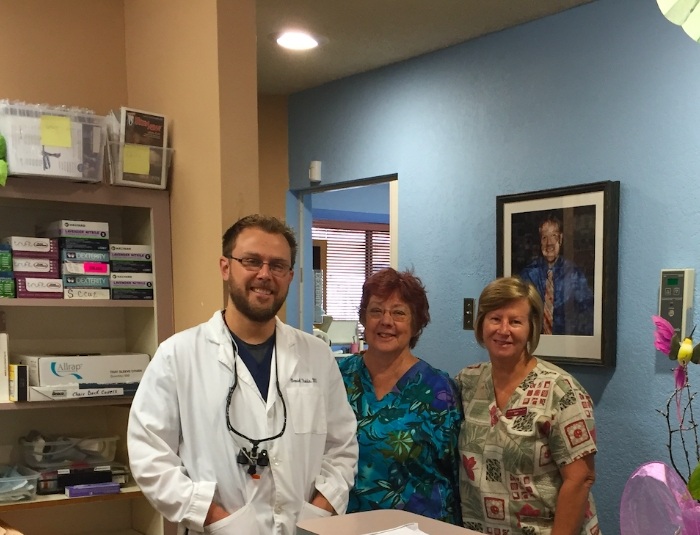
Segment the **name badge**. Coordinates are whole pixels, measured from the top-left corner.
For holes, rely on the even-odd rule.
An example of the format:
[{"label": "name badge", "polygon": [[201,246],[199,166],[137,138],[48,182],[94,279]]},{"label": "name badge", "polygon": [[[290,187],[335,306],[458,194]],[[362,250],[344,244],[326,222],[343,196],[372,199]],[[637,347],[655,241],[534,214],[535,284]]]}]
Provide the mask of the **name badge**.
[{"label": "name badge", "polygon": [[509,419],[520,416],[525,416],[528,412],[528,411],[527,407],[519,407],[521,408],[510,409],[505,412],[505,417]]}]

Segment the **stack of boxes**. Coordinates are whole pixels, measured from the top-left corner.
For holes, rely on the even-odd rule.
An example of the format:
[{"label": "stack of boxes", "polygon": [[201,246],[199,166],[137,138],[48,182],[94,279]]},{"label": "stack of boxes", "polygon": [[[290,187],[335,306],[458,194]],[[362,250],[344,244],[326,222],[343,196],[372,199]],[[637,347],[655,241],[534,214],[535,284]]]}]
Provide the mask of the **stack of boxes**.
[{"label": "stack of boxes", "polygon": [[19,236],[10,236],[0,240],[2,244],[10,248],[12,259],[12,267],[16,296],[20,298],[63,298],[63,287],[58,266],[58,245],[56,239]]},{"label": "stack of boxes", "polygon": [[38,237],[11,236],[0,240],[0,298],[20,297],[82,299],[154,300],[152,249],[147,245],[109,244],[109,224],[105,222],[70,220],[57,220],[37,228]]},{"label": "stack of boxes", "polygon": [[111,283],[111,298],[117,300],[153,300],[154,296],[152,255],[151,246],[122,244],[111,244],[110,249]]},{"label": "stack of boxes", "polygon": [[60,250],[61,266],[60,270],[62,279],[63,289],[61,297],[68,299],[109,299],[109,225],[105,222],[58,220],[41,227],[37,230],[40,236],[56,239]]},{"label": "stack of boxes", "polygon": [[61,268],[64,285],[64,299],[110,299],[109,289],[104,287],[104,278],[109,276],[109,251],[73,250],[61,250]]}]

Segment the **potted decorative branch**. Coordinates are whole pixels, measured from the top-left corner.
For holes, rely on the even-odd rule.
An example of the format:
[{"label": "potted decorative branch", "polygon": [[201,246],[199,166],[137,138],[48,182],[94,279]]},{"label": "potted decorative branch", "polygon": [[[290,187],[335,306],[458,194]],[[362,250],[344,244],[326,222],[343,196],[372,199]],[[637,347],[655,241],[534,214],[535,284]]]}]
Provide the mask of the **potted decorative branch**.
[{"label": "potted decorative branch", "polygon": [[[687,367],[689,363],[700,364],[700,344],[694,347],[692,338],[695,328],[682,342],[670,323],[659,316],[652,316],[655,327],[655,348],[668,356],[670,360],[675,360],[679,363],[674,370],[674,391],[667,400],[664,410],[657,410],[666,420],[668,436],[667,446],[671,465],[684,482],[695,501],[700,499],[700,441],[698,435],[698,423],[695,418],[693,408],[696,392],[691,391]],[[674,454],[675,438],[683,453],[683,459],[677,459]],[[677,424],[672,416],[674,404]]]}]

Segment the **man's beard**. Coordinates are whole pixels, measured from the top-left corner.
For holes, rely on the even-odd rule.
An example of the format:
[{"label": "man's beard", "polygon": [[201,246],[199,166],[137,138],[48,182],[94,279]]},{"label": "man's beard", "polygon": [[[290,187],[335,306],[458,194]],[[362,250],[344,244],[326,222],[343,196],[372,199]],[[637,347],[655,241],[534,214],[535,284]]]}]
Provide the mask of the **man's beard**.
[{"label": "man's beard", "polygon": [[238,287],[234,285],[233,281],[229,280],[229,296],[238,311],[251,321],[265,323],[274,318],[284,303],[287,294],[277,296],[269,307],[263,308],[252,307],[246,291],[241,291]]}]

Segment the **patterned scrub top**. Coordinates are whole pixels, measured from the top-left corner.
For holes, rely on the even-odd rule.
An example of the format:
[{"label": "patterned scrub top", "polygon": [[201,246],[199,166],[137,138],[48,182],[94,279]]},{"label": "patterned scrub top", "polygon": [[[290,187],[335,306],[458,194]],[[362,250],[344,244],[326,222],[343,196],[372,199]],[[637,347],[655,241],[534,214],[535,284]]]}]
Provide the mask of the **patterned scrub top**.
[{"label": "patterned scrub top", "polygon": [[[464,368],[456,378],[461,393],[465,419],[459,436],[459,449],[461,457],[460,488],[464,526],[470,529],[493,535],[549,535],[552,528],[558,494],[562,481],[559,468],[596,451],[593,409],[589,395],[571,375],[555,365],[538,359],[536,366],[513,393],[504,412],[499,410],[496,404],[490,362]],[[581,535],[601,535],[593,497],[589,492],[588,504]]]},{"label": "patterned scrub top", "polygon": [[373,382],[360,354],[341,359],[340,367],[350,402],[358,421],[359,464],[355,485],[351,491],[347,513],[380,509],[400,509],[454,524],[461,525],[458,489],[458,458],[457,443],[462,416],[455,384],[445,372],[438,370],[420,359],[400,378],[395,387],[380,400],[376,399]]}]

